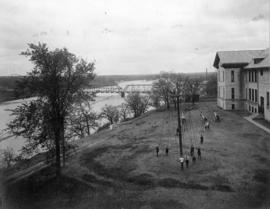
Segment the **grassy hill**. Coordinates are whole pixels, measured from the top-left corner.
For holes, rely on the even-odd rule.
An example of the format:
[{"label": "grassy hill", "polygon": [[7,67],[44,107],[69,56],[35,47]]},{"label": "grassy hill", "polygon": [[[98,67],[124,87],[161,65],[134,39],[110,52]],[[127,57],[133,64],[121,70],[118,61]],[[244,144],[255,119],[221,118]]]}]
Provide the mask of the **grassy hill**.
[{"label": "grassy hill", "polygon": [[[270,168],[269,170],[270,160],[269,154],[270,146],[269,136],[265,132],[251,124],[235,113],[223,111],[217,108],[215,104],[208,102],[193,106],[192,109],[185,107],[181,108],[189,110],[186,114],[187,122],[183,129],[183,143],[184,153],[188,153],[191,143],[202,148],[202,160],[198,160],[194,163],[190,162],[190,167],[181,171],[178,159],[179,155],[177,138],[175,134],[176,125],[176,111],[150,111],[141,117],[121,124],[113,130],[106,130],[84,139],[78,143],[80,148],[69,161],[63,172],[63,178],[61,182],[56,182],[51,168],[47,168],[27,178],[7,187],[7,203],[11,209],[19,207],[23,209],[64,208],[72,209],[91,208],[103,209],[110,208],[117,209],[122,208],[129,209],[133,208],[154,209],[196,208],[207,209],[225,208],[233,209],[266,208],[270,204],[269,199],[270,189],[269,182]],[[205,141],[202,145],[199,141],[199,134],[202,130],[202,124],[200,118],[201,110],[211,122],[209,131],[204,132]],[[220,114],[222,119],[220,123],[213,123],[213,110]],[[156,157],[155,148],[158,144],[160,148],[160,156]],[[165,155],[165,146],[169,146],[169,156]]]}]

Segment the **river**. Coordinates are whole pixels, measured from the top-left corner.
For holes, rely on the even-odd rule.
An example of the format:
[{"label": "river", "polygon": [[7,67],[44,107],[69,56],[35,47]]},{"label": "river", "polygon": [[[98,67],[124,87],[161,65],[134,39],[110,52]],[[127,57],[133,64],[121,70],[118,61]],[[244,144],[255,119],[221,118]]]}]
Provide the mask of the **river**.
[{"label": "river", "polygon": [[[4,102],[0,104],[0,150],[7,149],[8,147],[13,149],[15,153],[19,153],[21,149],[26,142],[27,141],[25,138],[21,137],[13,137],[15,136],[10,137],[3,131],[6,127],[7,123],[12,120],[12,116],[10,116],[10,111],[7,110],[12,109],[13,109],[24,102],[31,100],[32,99],[21,100],[23,99],[19,100],[16,100]],[[92,102],[92,108],[94,112],[100,113],[102,108],[106,105],[111,105],[116,106],[120,105],[125,102],[124,98],[121,97],[120,94],[113,93],[113,94],[109,93],[103,94],[105,93],[101,94],[97,94],[97,97],[96,97],[94,102]],[[138,80],[136,80],[132,81],[124,81],[117,84],[123,88],[128,85],[135,84],[150,84],[154,82],[152,81]]]}]

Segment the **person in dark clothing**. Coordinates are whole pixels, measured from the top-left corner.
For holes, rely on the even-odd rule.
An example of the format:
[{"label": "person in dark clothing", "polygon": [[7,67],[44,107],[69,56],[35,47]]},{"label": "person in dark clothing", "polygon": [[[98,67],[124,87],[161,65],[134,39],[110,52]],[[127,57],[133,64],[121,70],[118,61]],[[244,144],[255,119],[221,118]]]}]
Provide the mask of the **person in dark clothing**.
[{"label": "person in dark clothing", "polygon": [[166,156],[168,156],[169,150],[168,146],[167,148],[166,146],[165,153],[166,151]]},{"label": "person in dark clothing", "polygon": [[189,157],[190,156],[186,155],[185,160],[186,164],[186,168],[190,167],[189,166]]},{"label": "person in dark clothing", "polygon": [[159,150],[159,146],[156,146],[156,154],[158,158]]},{"label": "person in dark clothing", "polygon": [[201,150],[199,146],[197,150],[198,158],[199,159],[201,159]]},{"label": "person in dark clothing", "polygon": [[214,113],[216,123],[217,122],[221,121],[220,120],[220,119],[219,115],[215,112]]},{"label": "person in dark clothing", "polygon": [[193,163],[195,163],[196,162],[196,158],[194,154],[192,158]]},{"label": "person in dark clothing", "polygon": [[201,133],[200,139],[200,143],[203,144],[204,138],[202,134]]},{"label": "person in dark clothing", "polygon": [[190,155],[193,156],[194,154],[194,146],[192,144],[190,150]]}]

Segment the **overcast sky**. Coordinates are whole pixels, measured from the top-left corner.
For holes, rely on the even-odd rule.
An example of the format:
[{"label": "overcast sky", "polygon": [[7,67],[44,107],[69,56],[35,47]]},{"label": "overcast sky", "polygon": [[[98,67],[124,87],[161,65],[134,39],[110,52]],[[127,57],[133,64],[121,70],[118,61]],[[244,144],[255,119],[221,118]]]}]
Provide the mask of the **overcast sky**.
[{"label": "overcast sky", "polygon": [[27,43],[46,42],[51,49],[65,47],[77,55],[90,61],[96,61],[96,74],[143,74],[158,73],[162,71],[187,72],[200,72],[206,69],[213,70],[212,65],[216,51],[223,50],[254,49],[263,49],[269,46],[269,0],[45,0],[0,0],[0,75],[24,74],[32,69],[28,59],[18,54],[27,48]]}]

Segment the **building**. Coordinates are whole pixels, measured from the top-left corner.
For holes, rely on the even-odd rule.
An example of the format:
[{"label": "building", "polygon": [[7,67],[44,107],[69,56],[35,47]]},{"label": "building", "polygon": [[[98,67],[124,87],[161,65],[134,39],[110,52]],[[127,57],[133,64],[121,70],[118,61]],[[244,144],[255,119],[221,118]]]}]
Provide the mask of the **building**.
[{"label": "building", "polygon": [[232,51],[223,51],[217,52],[215,58],[213,66],[217,69],[218,92],[217,97],[217,105],[221,108],[227,110],[246,110],[252,113],[261,114],[266,120],[270,121],[270,105],[269,107],[270,99],[270,57],[269,48],[264,50],[254,50]]}]

